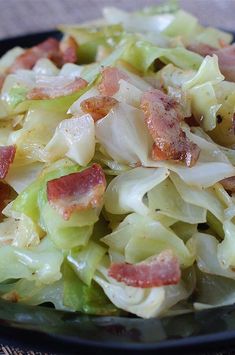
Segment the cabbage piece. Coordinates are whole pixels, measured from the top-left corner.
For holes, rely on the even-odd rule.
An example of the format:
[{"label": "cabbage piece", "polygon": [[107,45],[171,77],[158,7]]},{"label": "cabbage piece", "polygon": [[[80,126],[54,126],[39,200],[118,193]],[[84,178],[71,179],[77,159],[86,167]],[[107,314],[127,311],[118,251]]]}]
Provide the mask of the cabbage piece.
[{"label": "cabbage piece", "polygon": [[111,54],[106,57],[98,63],[96,63],[89,65],[85,66],[81,73],[81,77],[91,83],[96,79],[99,74],[101,69],[104,67],[108,66],[113,65],[121,58],[123,54],[128,48],[132,42],[128,37],[125,40],[121,41],[117,47],[113,50]]},{"label": "cabbage piece", "polygon": [[218,123],[214,130],[210,132],[210,135],[213,140],[217,143],[221,145],[223,145],[227,147],[232,147],[235,143],[235,137],[233,127],[233,119],[235,112],[235,87],[229,92],[227,94],[225,89],[225,98],[219,99],[217,100],[220,100],[221,106],[217,113]]},{"label": "cabbage piece", "polygon": [[24,113],[29,110],[39,110],[43,112],[44,111],[53,111],[65,114],[74,101],[75,101],[83,94],[88,90],[90,90],[88,86],[72,94],[66,96],[62,96],[57,98],[52,99],[32,100],[27,100],[20,103],[14,108],[13,114]]},{"label": "cabbage piece", "polygon": [[222,104],[218,104],[216,96],[215,91],[211,83],[206,83],[201,85],[197,86],[190,90],[190,93],[192,101],[192,111],[195,118],[200,122],[202,126],[205,131],[209,131],[213,130],[216,126],[217,122],[217,113]]},{"label": "cabbage piece", "polygon": [[[70,218],[70,219],[65,221],[58,213],[58,212],[49,205],[49,203],[44,204],[40,204],[40,224],[43,230],[44,230],[48,233],[50,238],[52,239],[56,246],[62,249],[70,249],[74,247],[81,246],[85,246],[88,242],[93,230],[93,225],[98,219],[97,212],[94,208],[86,211],[74,212]],[[39,198],[41,197],[39,194]]]},{"label": "cabbage piece", "polygon": [[224,76],[221,74],[218,63],[218,59],[216,55],[213,55],[213,57],[207,56],[205,57],[198,70],[194,77],[193,77],[187,81],[183,84],[183,89],[186,90],[190,89],[195,86],[197,85],[201,85],[204,83],[209,82],[214,85],[220,82],[224,79]]},{"label": "cabbage piece", "polygon": [[94,121],[92,117],[88,114],[79,117],[75,117],[68,119],[62,121],[57,127],[53,137],[46,146],[43,151],[43,155],[45,160],[50,162],[66,156],[82,166],[86,166],[90,162],[94,155],[95,151],[95,132]]},{"label": "cabbage piece", "polygon": [[101,260],[106,252],[105,248],[90,240],[87,245],[82,248],[72,249],[67,257],[68,262],[71,266],[80,279],[87,285],[90,286],[95,272]]},{"label": "cabbage piece", "polygon": [[39,245],[27,249],[11,246],[4,246],[0,248],[0,282],[10,279],[16,279],[23,278],[29,280],[33,280],[45,284],[49,284],[60,279],[61,275],[60,268],[63,261],[63,255],[54,245],[49,238],[44,238]]},{"label": "cabbage piece", "polygon": [[152,210],[160,210],[158,212],[174,218],[178,220],[193,224],[199,223],[206,222],[206,209],[204,208],[193,205],[184,201],[177,190],[174,185],[169,178],[158,184],[148,192],[148,196],[149,208]]},{"label": "cabbage piece", "polygon": [[[212,161],[213,154],[220,151],[222,153],[215,145],[216,149],[212,150],[211,149],[207,151],[202,149],[199,157],[199,161],[193,167],[189,168],[180,164],[175,163],[166,161],[158,161],[148,160],[142,163],[143,166],[148,167],[164,167],[175,173],[188,185],[197,187],[201,188],[205,188],[209,187],[213,185],[219,181],[227,177],[235,176],[235,169],[233,165],[228,161],[221,161],[221,159],[226,159],[226,155],[219,154],[218,161]],[[214,156],[214,160],[218,160],[215,154]],[[206,160],[209,159],[209,161]]]},{"label": "cabbage piece", "polygon": [[198,226],[197,224],[193,224],[187,223],[180,221],[179,221],[170,226],[172,227],[171,228],[175,234],[179,237],[186,243],[197,231]]},{"label": "cabbage piece", "polygon": [[81,76],[81,73],[84,67],[83,65],[79,65],[72,63],[65,63],[62,67],[59,73],[60,77],[61,76],[67,77],[71,79],[76,79],[76,78]]},{"label": "cabbage piece", "polygon": [[[184,38],[189,39],[191,38],[198,32],[199,28],[198,22],[197,18],[190,14],[182,10],[180,10],[176,12],[174,17],[170,24],[164,29],[163,33],[168,36],[172,37],[181,36],[186,37]],[[185,31],[185,28],[187,28],[187,31]]]},{"label": "cabbage piece", "polygon": [[185,276],[185,281],[183,280],[177,285],[161,287],[147,288],[149,289],[131,287],[119,282],[108,276],[108,271],[106,267],[100,265],[99,269],[94,278],[97,283],[103,288],[103,290],[115,306],[143,318],[149,318],[163,315],[170,308],[181,300],[187,298],[192,293],[194,286],[194,278],[191,272],[187,272]]},{"label": "cabbage piece", "polygon": [[[50,60],[47,58],[40,58],[36,63],[33,68],[33,72],[35,72],[36,76],[53,76],[58,75],[59,71],[59,70],[55,64]],[[60,72],[61,74],[61,71]]]},{"label": "cabbage piece", "polygon": [[132,32],[144,32],[149,31],[158,33],[165,29],[173,19],[173,15],[165,14],[157,15],[159,14],[147,15],[139,12],[135,13],[129,13],[114,7],[105,7],[103,10],[103,15],[105,19],[108,23],[113,24],[121,23],[126,30]]},{"label": "cabbage piece", "polygon": [[[165,226],[165,227],[169,227],[177,221],[172,218],[166,216],[154,214],[154,218],[147,216],[143,216],[133,213],[128,215],[123,219],[118,219],[121,216],[115,215],[108,215],[112,220],[116,217],[118,221],[116,228],[112,228],[113,232],[105,236],[101,239],[105,244],[109,245],[110,249],[115,249],[121,253],[124,253],[127,244],[132,236],[131,231],[134,226],[139,223],[140,218],[143,224],[145,220],[150,223],[153,219],[159,222]],[[105,217],[107,217],[106,215],[105,213]]]},{"label": "cabbage piece", "polygon": [[19,130],[12,133],[9,138],[8,143],[17,145],[17,149],[16,160],[18,154],[25,163],[29,161],[31,162],[39,160],[40,162],[42,159],[42,151],[44,147],[49,141],[53,135],[55,129],[58,124],[66,117],[64,113],[59,112],[56,110],[29,110],[26,116],[24,126]]},{"label": "cabbage piece", "polygon": [[152,141],[144,121],[144,116],[142,111],[123,103],[119,103],[102,119],[97,121],[95,125],[96,138],[101,145],[109,155],[111,157],[118,162],[130,164],[134,165],[139,162],[145,162],[147,158],[152,145]]},{"label": "cabbage piece", "polygon": [[208,234],[202,233],[195,233],[192,238],[188,241],[187,246],[190,248],[191,252],[195,254],[198,268],[205,273],[217,275],[229,278],[235,279],[235,272],[228,268],[227,268],[221,263],[220,250],[221,243],[214,237]]},{"label": "cabbage piece", "polygon": [[111,303],[100,287],[93,281],[90,286],[85,285],[77,276],[69,264],[65,262],[63,270],[64,285],[63,302],[64,305],[74,311],[80,311],[84,313],[98,315],[118,315],[120,312],[113,303]]},{"label": "cabbage piece", "polygon": [[[142,91],[146,91],[152,88],[152,86],[147,82],[143,76],[137,75],[132,66],[128,66],[128,64],[124,62],[121,62],[121,66],[118,62],[116,66],[128,76],[128,82],[129,82],[137,88]],[[125,80],[123,79],[122,78],[119,82],[122,80]]]},{"label": "cabbage piece", "polygon": [[197,269],[197,286],[196,284],[197,291],[195,300],[194,305],[195,310],[207,309],[213,307],[218,307],[222,306],[231,305],[235,303],[235,281],[227,278],[215,275],[206,274]]},{"label": "cabbage piece", "polygon": [[17,220],[14,218],[8,218],[4,219],[4,221],[0,223],[0,245],[2,246],[6,245],[10,245],[22,248],[25,248],[38,245],[40,241],[39,235],[39,231],[36,225],[31,221],[33,220],[22,214],[18,216]]},{"label": "cabbage piece", "polygon": [[154,60],[159,59],[165,64],[172,63],[178,67],[184,69],[193,69],[197,70],[200,66],[203,58],[199,55],[190,51],[189,51],[182,47],[170,48],[163,48],[157,47],[149,42],[141,40],[136,38],[126,49],[122,56],[122,60],[123,59],[134,67],[138,70],[142,72],[146,72],[154,61]]},{"label": "cabbage piece", "polygon": [[218,64],[218,58],[214,55],[213,57],[207,56],[203,61],[199,69],[194,77],[183,83],[182,88],[185,91],[189,90],[188,94],[191,98],[192,112],[198,122],[202,121],[202,125],[205,131],[211,130],[215,128],[217,122],[216,115],[221,105],[218,103],[215,91],[214,85],[220,83],[224,78],[220,71]]},{"label": "cabbage piece", "polygon": [[63,310],[69,310],[69,308],[63,305],[63,282],[61,279],[50,284],[46,284],[38,283],[34,281],[30,281],[25,279],[21,279],[21,280],[11,283],[0,284],[0,293],[2,298],[11,301],[17,300],[17,302],[33,305],[39,305],[45,303],[52,303],[56,309]]},{"label": "cabbage piece", "polygon": [[123,27],[119,24],[114,25],[93,26],[91,27],[85,26],[69,26],[63,25],[58,28],[63,32],[72,36],[77,42],[79,46],[77,50],[78,64],[84,64],[93,63],[96,58],[98,47],[101,45],[112,49],[116,45],[119,43],[123,36]]},{"label": "cabbage piece", "polygon": [[98,146],[95,153],[93,160],[94,161],[100,164],[103,168],[107,176],[108,175],[114,175],[114,176],[122,174],[122,173],[131,169],[131,167],[125,164],[119,163],[118,162],[113,160],[109,157],[105,153],[102,149],[102,148]]},{"label": "cabbage piece", "polygon": [[231,166],[231,165],[227,157],[223,152],[218,145],[217,145],[212,141],[206,140],[205,137],[202,137],[192,133],[187,129],[186,133],[190,140],[191,140],[199,146],[201,150],[198,161],[201,162],[221,162],[226,163]]},{"label": "cabbage piece", "polygon": [[119,101],[135,107],[138,108],[139,108],[141,99],[143,92],[133,85],[126,81],[122,79],[119,82],[120,87],[119,88],[118,92],[112,97],[116,98]]},{"label": "cabbage piece", "polygon": [[230,33],[219,30],[215,28],[209,27],[205,28],[200,33],[196,35],[195,40],[199,41],[198,42],[207,44],[213,46],[211,47],[221,48],[221,41],[222,41],[227,44],[228,44],[231,42],[232,42],[233,37]]},{"label": "cabbage piece", "polygon": [[8,173],[5,179],[8,184],[19,194],[21,192],[35,180],[36,180],[42,170],[44,166],[44,164],[40,162],[36,162],[22,166],[15,165],[14,163],[12,164]]},{"label": "cabbage piece", "polygon": [[105,207],[107,211],[113,214],[123,214],[131,212],[134,212],[145,215],[149,213],[149,209],[143,201],[144,195],[155,186],[165,179],[166,179],[169,174],[168,170],[164,168],[155,169],[139,167],[123,173],[112,180],[107,189],[105,195]]},{"label": "cabbage piece", "polygon": [[198,145],[201,151],[197,162],[194,167],[189,168],[180,164],[175,163],[166,161],[156,161],[148,160],[144,165],[150,167],[165,167],[174,172],[183,180],[186,184],[203,188],[209,187],[213,185],[219,181],[227,177],[234,176],[235,174],[235,169],[218,145],[199,136],[191,133],[187,127],[182,127],[189,139]]},{"label": "cabbage piece", "polygon": [[[1,146],[8,145],[8,138],[11,133],[13,129],[11,120],[7,120],[6,121],[7,117],[1,117],[3,118],[2,121],[0,116],[0,144]],[[1,101],[0,103],[0,112],[1,110]],[[3,111],[2,113],[4,114]],[[1,112],[0,114],[1,116]]]},{"label": "cabbage piece", "polygon": [[210,211],[217,219],[223,223],[225,219],[224,212],[224,207],[223,203],[219,200],[214,191],[213,188],[209,188],[205,189],[199,187],[193,186],[188,185],[179,178],[176,174],[172,173],[170,177],[172,181],[183,200],[196,206],[198,206]]},{"label": "cabbage piece", "polygon": [[229,267],[233,268],[235,265],[235,248],[234,244],[235,232],[235,226],[233,222],[228,220],[226,220],[223,225],[225,236],[224,240],[218,245],[218,257],[223,268],[229,268]]},{"label": "cabbage piece", "polygon": [[[5,101],[9,106],[9,109],[15,107],[13,106],[17,104],[20,102],[25,100],[26,93],[35,86],[35,74],[33,71],[24,69],[20,69],[15,73],[7,75],[7,76],[4,82],[1,93],[1,99]],[[21,93],[21,100],[19,100],[20,96],[19,96]],[[14,97],[16,96],[17,98]]]},{"label": "cabbage piece", "polygon": [[177,0],[168,0],[168,1],[161,4],[148,6],[136,12],[138,13],[147,15],[162,14],[174,14],[178,9],[179,11],[179,5]]},{"label": "cabbage piece", "polygon": [[182,241],[170,228],[166,227],[160,222],[146,216],[134,214],[135,218],[131,220],[127,217],[119,228],[112,233],[102,238],[102,241],[110,247],[110,249],[114,249],[124,254],[125,256],[125,261],[131,263],[137,263],[166,249],[172,249],[179,260],[182,267],[185,268],[189,266],[194,262],[194,258]]},{"label": "cabbage piece", "polygon": [[0,73],[4,73],[14,62],[16,58],[24,52],[24,49],[20,47],[14,47],[8,51],[1,57],[0,62]]}]

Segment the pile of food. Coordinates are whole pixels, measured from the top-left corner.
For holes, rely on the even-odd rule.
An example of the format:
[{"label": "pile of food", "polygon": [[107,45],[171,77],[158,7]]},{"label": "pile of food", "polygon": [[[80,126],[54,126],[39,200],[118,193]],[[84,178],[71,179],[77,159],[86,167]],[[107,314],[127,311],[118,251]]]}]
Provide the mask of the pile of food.
[{"label": "pile of food", "polygon": [[173,4],[150,7],[134,13],[128,13],[115,8],[104,8],[104,19],[87,26],[60,26],[63,36],[60,42],[52,37],[29,49],[15,47],[0,59],[1,96],[0,105],[0,200],[1,213],[0,234],[0,297],[7,300],[35,305],[51,302],[57,309],[100,315],[114,315],[131,313],[145,318],[185,312],[235,303],[235,45],[231,44],[232,35],[213,28],[201,26],[195,17],[178,8]]}]

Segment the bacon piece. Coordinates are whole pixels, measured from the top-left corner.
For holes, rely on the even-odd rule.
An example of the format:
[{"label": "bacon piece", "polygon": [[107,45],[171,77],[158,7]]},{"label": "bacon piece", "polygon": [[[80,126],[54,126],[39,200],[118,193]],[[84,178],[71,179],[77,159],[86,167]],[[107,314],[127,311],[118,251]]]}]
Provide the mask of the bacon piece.
[{"label": "bacon piece", "polygon": [[98,87],[98,89],[101,95],[106,96],[113,96],[119,89],[119,80],[121,79],[128,80],[128,75],[123,72],[117,68],[113,67],[107,67],[103,69],[101,73],[102,77],[101,81]]},{"label": "bacon piece", "polygon": [[81,108],[84,113],[89,113],[95,121],[96,121],[106,116],[109,112],[118,102],[116,99],[109,96],[96,96],[83,100],[80,105]]},{"label": "bacon piece", "polygon": [[188,139],[185,133],[180,126],[180,122],[183,118],[181,115],[179,104],[161,91],[157,89],[153,89],[144,93],[141,100],[141,107],[145,115],[145,121],[151,135],[154,140],[152,151],[152,160],[172,160],[185,162],[188,167],[193,166],[197,161],[200,151],[199,147]]},{"label": "bacon piece", "polygon": [[104,173],[99,164],[93,164],[92,166],[80,172],[73,173],[47,182],[47,195],[50,205],[60,213],[65,220],[69,219],[73,211],[78,210],[86,210],[86,209],[99,207],[102,203],[103,199],[103,195],[106,187],[106,182]]},{"label": "bacon piece", "polygon": [[48,39],[38,45],[26,50],[25,52],[18,56],[14,62],[8,70],[8,73],[12,73],[19,69],[32,69],[33,67],[40,58],[47,58],[52,60],[56,65],[60,66],[62,63],[62,56],[59,49],[59,41],[53,38],[48,38]]},{"label": "bacon piece", "polygon": [[15,156],[16,151],[16,147],[14,145],[11,145],[7,146],[0,146],[0,179],[4,179],[6,176],[8,172],[10,165],[13,161]]},{"label": "bacon piece", "polygon": [[204,57],[208,55],[212,56],[217,50],[218,49],[214,47],[204,43],[200,42],[194,42],[187,46],[187,49],[200,55]]},{"label": "bacon piece", "polygon": [[84,88],[88,85],[87,81],[81,78],[76,78],[70,82],[62,87],[58,87],[46,86],[42,86],[33,88],[27,95],[27,99],[31,99],[35,100],[40,99],[51,99],[63,96],[69,95],[80,90]]},{"label": "bacon piece", "polygon": [[218,57],[219,66],[222,74],[224,75],[226,80],[230,81],[235,82],[235,44],[228,46],[218,50],[215,53]]},{"label": "bacon piece", "polygon": [[60,50],[62,54],[62,57],[63,63],[76,63],[77,61],[77,53],[78,45],[74,38],[70,36],[65,39],[61,41],[60,46]]},{"label": "bacon piece", "polygon": [[233,193],[235,192],[235,176],[231,176],[233,177],[226,178],[220,181],[220,183],[224,188],[226,190]]},{"label": "bacon piece", "polygon": [[11,187],[7,184],[3,183],[5,182],[0,182],[0,214],[2,211],[6,206],[9,203],[11,194]]},{"label": "bacon piece", "polygon": [[156,287],[161,286],[177,284],[179,282],[181,275],[179,263],[177,258],[173,254],[171,250],[165,250],[158,255],[138,264],[119,263],[115,263],[111,265],[109,269],[108,274],[115,279],[120,282],[124,282],[128,286],[144,288]]}]

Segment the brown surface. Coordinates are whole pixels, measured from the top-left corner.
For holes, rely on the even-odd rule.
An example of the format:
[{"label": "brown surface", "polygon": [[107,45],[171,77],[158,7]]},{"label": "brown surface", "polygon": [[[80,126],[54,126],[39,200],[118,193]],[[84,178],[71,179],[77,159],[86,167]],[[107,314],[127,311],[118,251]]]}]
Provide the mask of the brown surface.
[{"label": "brown surface", "polygon": [[[25,33],[45,30],[55,28],[58,23],[76,23],[93,19],[101,16],[101,10],[103,6],[110,6],[115,5],[121,8],[128,9],[133,9],[163,2],[163,0],[110,0],[112,1],[104,0],[0,0],[0,38],[17,35]],[[181,6],[187,10],[198,16],[203,24],[216,26],[230,30],[235,29],[235,0],[180,0]]]}]

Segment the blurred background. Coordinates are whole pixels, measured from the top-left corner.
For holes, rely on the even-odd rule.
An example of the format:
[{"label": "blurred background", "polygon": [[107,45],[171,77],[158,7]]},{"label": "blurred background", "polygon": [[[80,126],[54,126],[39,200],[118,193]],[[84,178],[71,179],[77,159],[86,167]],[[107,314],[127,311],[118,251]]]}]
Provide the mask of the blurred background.
[{"label": "blurred background", "polygon": [[[94,19],[101,16],[101,10],[103,6],[117,6],[124,9],[131,10],[153,4],[163,3],[165,0],[114,0],[110,1],[106,0],[0,0],[0,38],[19,35],[31,32],[44,31],[50,29],[54,29],[58,24],[65,23],[77,23]],[[180,5],[186,10],[194,14],[199,18],[201,23],[205,25],[210,25],[229,30],[235,30],[235,0],[179,0]]]}]

